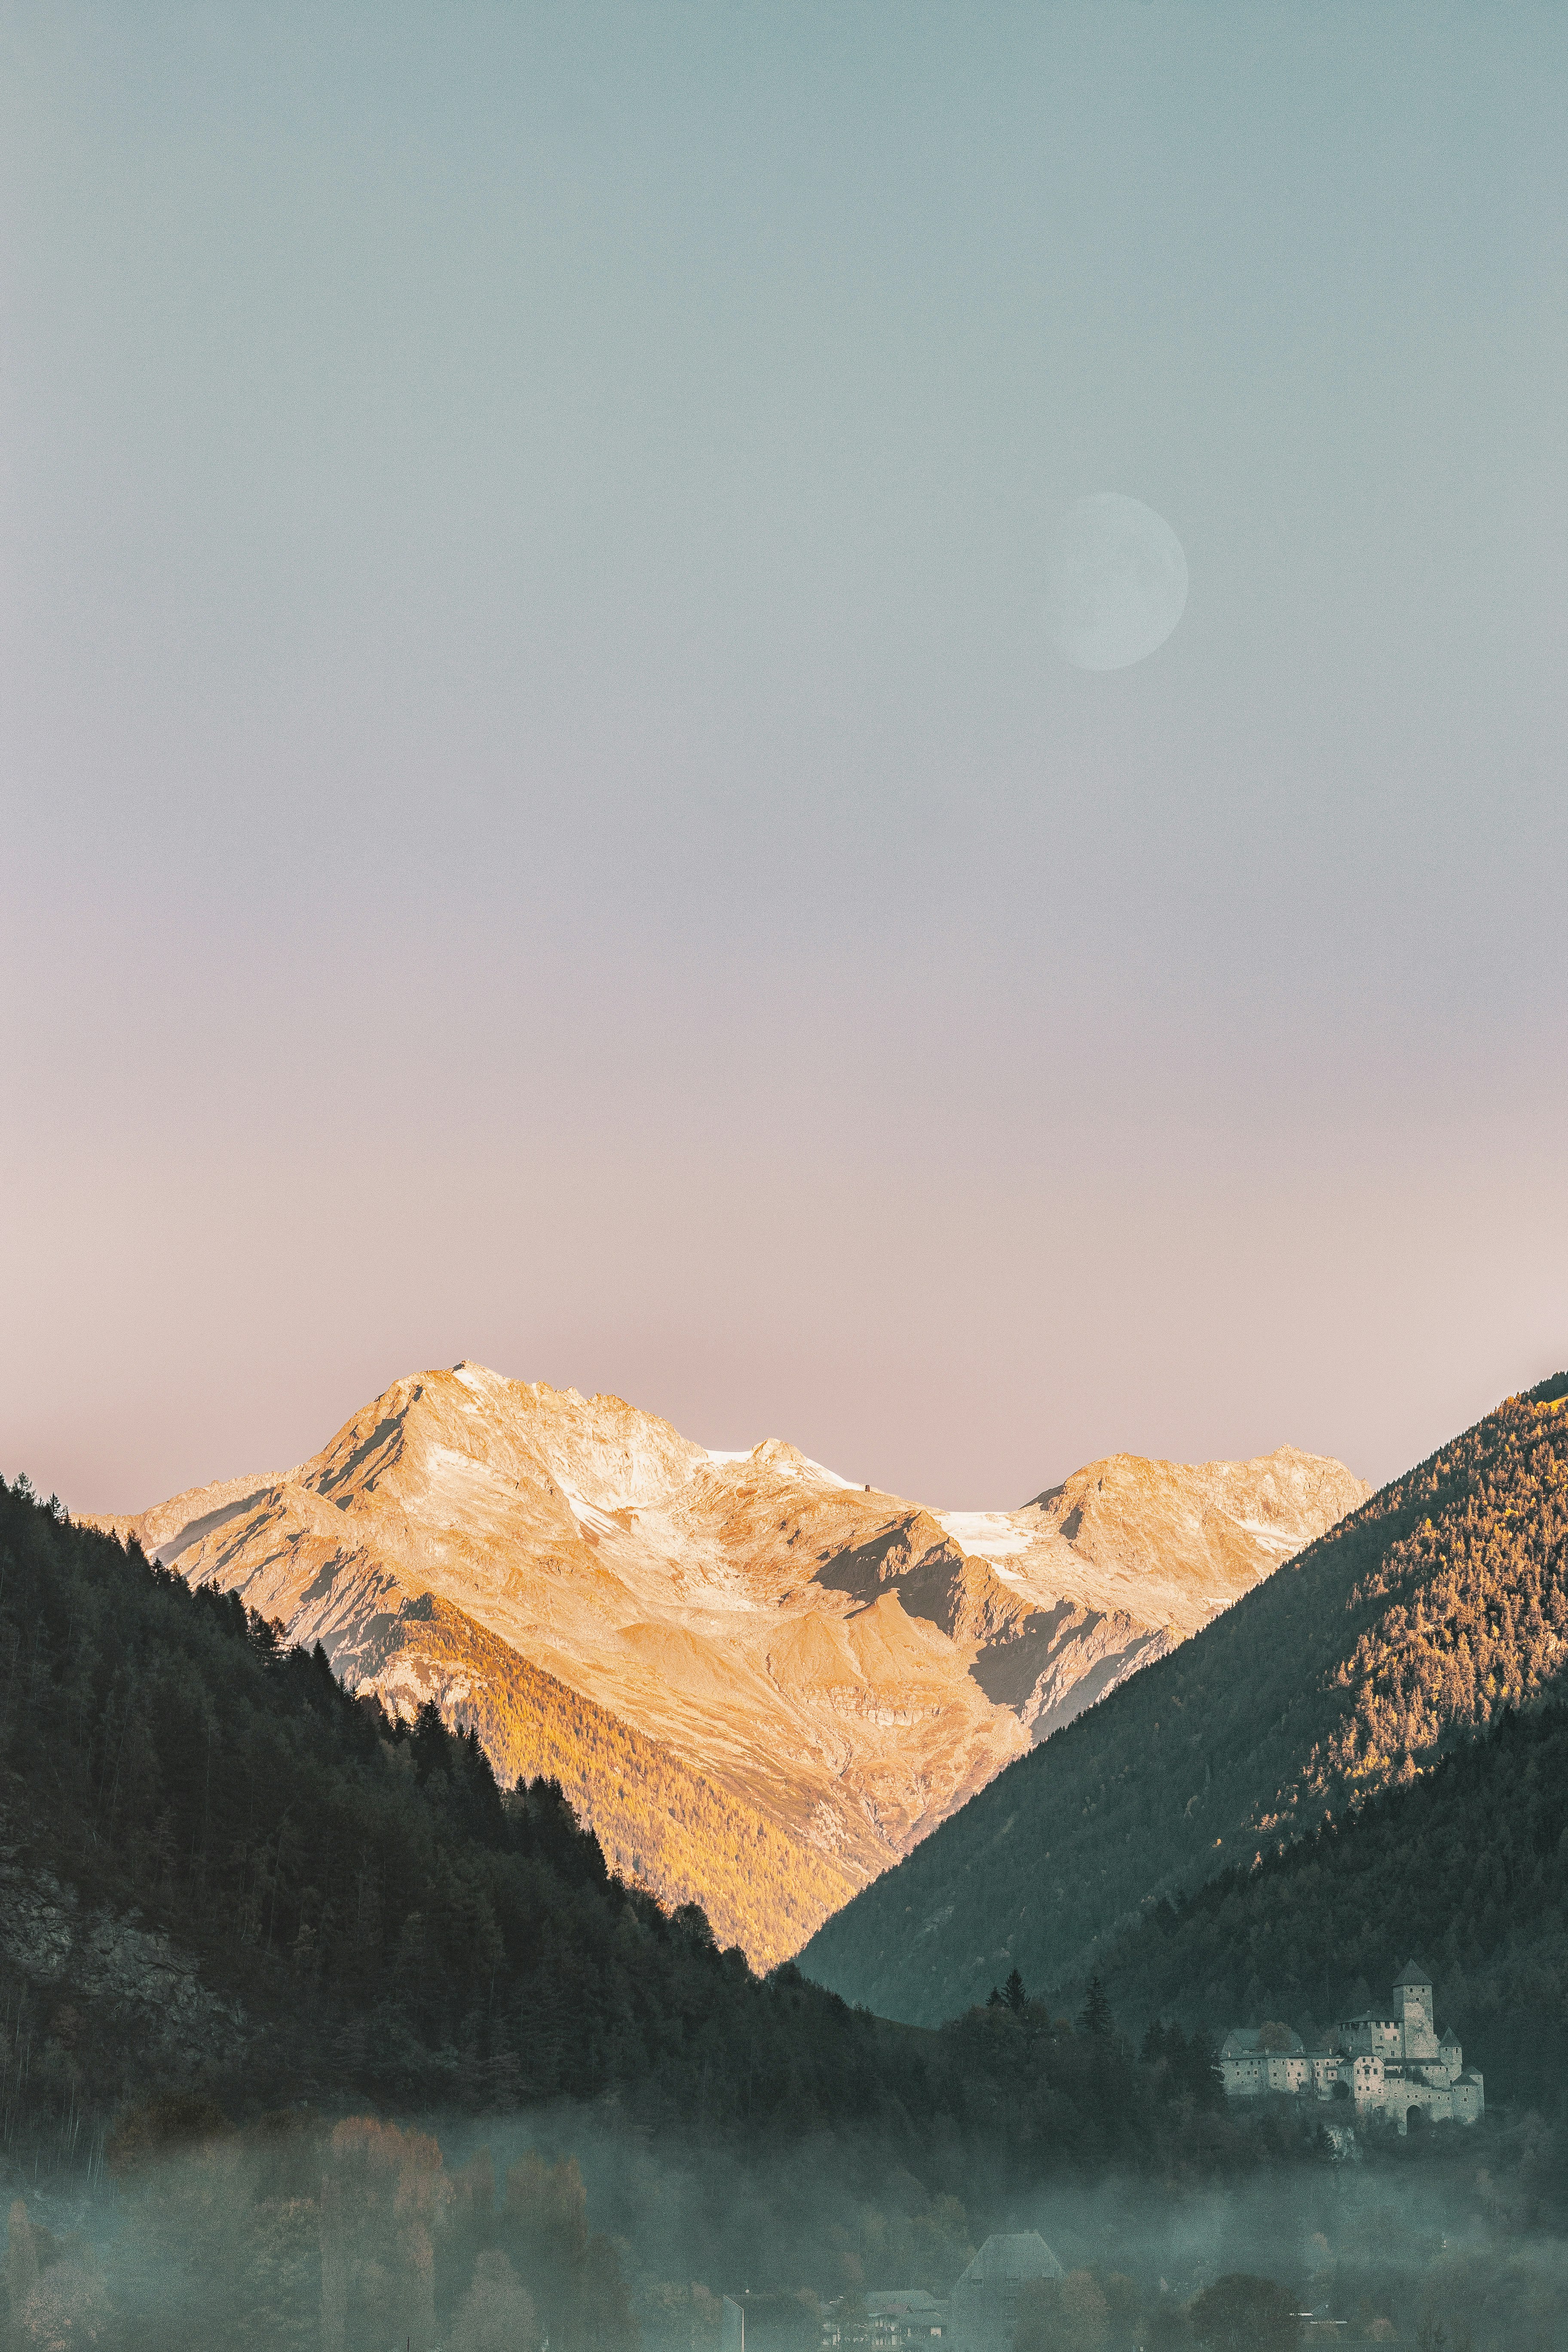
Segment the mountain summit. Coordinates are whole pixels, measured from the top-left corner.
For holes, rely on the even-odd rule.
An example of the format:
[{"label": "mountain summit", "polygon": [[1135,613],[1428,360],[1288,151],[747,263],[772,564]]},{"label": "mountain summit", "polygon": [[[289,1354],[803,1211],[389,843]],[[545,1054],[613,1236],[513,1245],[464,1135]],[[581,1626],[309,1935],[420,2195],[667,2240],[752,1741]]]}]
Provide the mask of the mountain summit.
[{"label": "mountain summit", "polygon": [[519,1381],[466,1362],[400,1381],[350,1420],[316,1456],[289,1471],[201,1487],[132,1517],[100,1520],[195,1583],[235,1592],[302,1643],[321,1643],[339,1675],[407,1714],[432,1697],[449,1719],[477,1728],[502,1778],[552,1773],[598,1832],[610,1863],[670,1902],[701,1901],[719,1932],[763,1965],[779,1958],[1033,1744],[1202,1625],[1361,1502],[1367,1491],[1342,1465],[1285,1448],[1254,1462],[1191,1467],[1119,1455],[1089,1466],[1017,1511],[944,1512],[850,1483],[778,1440],[739,1454],[713,1454],[622,1400]]}]

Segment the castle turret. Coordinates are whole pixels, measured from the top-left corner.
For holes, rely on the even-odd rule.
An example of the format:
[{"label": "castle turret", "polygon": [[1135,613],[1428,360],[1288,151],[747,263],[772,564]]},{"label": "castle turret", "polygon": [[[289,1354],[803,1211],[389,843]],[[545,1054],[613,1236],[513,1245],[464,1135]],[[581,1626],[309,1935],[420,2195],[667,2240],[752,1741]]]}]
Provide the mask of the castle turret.
[{"label": "castle turret", "polygon": [[1394,1988],[1394,2001],[1401,2026],[1401,2055],[1407,2061],[1437,2061],[1439,2049],[1433,2021],[1432,1982],[1429,1972],[1416,1960],[1410,1961]]}]

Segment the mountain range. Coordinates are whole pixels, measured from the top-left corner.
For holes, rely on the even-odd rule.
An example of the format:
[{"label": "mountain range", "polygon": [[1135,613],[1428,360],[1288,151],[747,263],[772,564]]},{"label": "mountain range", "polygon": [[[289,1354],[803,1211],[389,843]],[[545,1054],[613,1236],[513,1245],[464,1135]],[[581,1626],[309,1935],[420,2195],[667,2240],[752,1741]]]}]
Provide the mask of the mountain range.
[{"label": "mountain range", "polygon": [[[847,1998],[914,2022],[934,2023],[977,2000],[1016,1967],[1028,1985],[1068,1998],[1097,1969],[1145,2002],[1215,2021],[1216,2006],[1330,2002],[1349,1975],[1378,1965],[1349,1925],[1360,1910],[1390,1967],[1418,1927],[1433,1961],[1511,1981],[1498,1958],[1521,1915],[1555,1920],[1532,1829],[1493,1887],[1487,1874],[1487,1804],[1473,1790],[1513,1790],[1507,1757],[1486,1777],[1445,1782],[1467,1825],[1441,1857],[1419,1868],[1418,1850],[1443,1815],[1413,1796],[1432,1768],[1515,1709],[1531,1706],[1568,1685],[1568,1374],[1513,1398],[1356,1509],[1210,1625],[1016,1763],[819,1931],[800,1957],[804,1970]],[[1367,1825],[1346,1844],[1304,1852],[1301,1841],[1328,1823],[1354,1823],[1370,1798],[1411,1793],[1400,1867]],[[1396,1927],[1385,1906],[1415,1867],[1423,1892]],[[1555,1844],[1563,1829],[1556,1802],[1520,1812]],[[1205,1883],[1229,1873],[1206,1908],[1173,1915]],[[1284,1873],[1255,1874],[1281,1848],[1294,1858]],[[1559,1750],[1544,1745],[1535,1770],[1547,1770]]]},{"label": "mountain range", "polygon": [[449,1722],[477,1731],[503,1782],[550,1775],[597,1833],[610,1864],[669,1903],[700,1902],[721,1938],[771,1966],[1033,1747],[1195,1633],[1363,1503],[1368,1490],[1341,1464],[1286,1448],[1248,1463],[1181,1465],[1119,1454],[1086,1466],[1015,1511],[942,1511],[849,1481],[776,1439],[742,1454],[710,1452],[621,1400],[519,1381],[468,1362],[397,1381],[296,1468],[208,1485],[136,1515],[98,1520],[195,1585],[236,1594],[300,1644],[321,1643],[336,1675],[408,1717],[433,1699]]},{"label": "mountain range", "polygon": [[[477,2250],[503,2235],[559,2352],[637,2352],[617,2279],[635,2286],[651,2352],[718,2346],[718,2294],[748,2290],[747,2333],[760,2352],[807,2352],[820,2341],[817,2294],[889,2276],[943,2293],[1020,2196],[1140,2171],[1221,2184],[1260,2159],[1273,2178],[1292,2152],[1315,2175],[1310,2138],[1224,2112],[1200,2048],[1138,2063],[1092,2032],[1057,2028],[1047,2011],[982,2012],[931,2036],[852,2010],[785,1963],[761,1979],[689,1907],[670,1912],[616,1877],[549,1778],[501,1791],[475,1734],[453,1734],[428,1703],[409,1722],[342,1688],[319,1653],[288,1647],[232,1593],[197,1587],[0,1478],[0,2140],[14,2201],[0,2273],[0,2345],[124,2352],[334,2352],[538,2346],[531,2311],[467,2300]],[[562,2222],[576,2309],[555,2301],[531,2215]],[[573,2148],[581,2152],[607,2234],[589,2239]],[[432,2125],[468,2162],[446,2170]],[[55,2235],[62,2212],[92,2233]]]}]

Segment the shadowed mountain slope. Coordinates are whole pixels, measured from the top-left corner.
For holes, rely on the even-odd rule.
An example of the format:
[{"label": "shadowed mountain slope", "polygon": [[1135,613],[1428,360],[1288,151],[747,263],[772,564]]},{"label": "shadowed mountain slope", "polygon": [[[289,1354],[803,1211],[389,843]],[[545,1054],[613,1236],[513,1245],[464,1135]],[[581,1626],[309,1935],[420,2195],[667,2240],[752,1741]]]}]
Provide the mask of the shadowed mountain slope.
[{"label": "shadowed mountain slope", "polygon": [[1365,1491],[1342,1465],[1285,1449],[1253,1463],[1188,1467],[1118,1456],[1083,1471],[1018,1512],[946,1513],[850,1483],[776,1440],[741,1454],[714,1454],[621,1400],[516,1381],[467,1363],[396,1382],[296,1469],[201,1488],[112,1527],[195,1586],[236,1593],[300,1643],[321,1643],[336,1674],[410,1717],[426,1698],[483,1738],[498,1769],[556,1772],[615,1861],[667,1901],[701,1900],[721,1937],[769,1965],[1045,1734],[1184,1637],[1359,1501]]},{"label": "shadowed mountain slope", "polygon": [[1030,1983],[1047,1986],[1087,1972],[1142,1906],[1271,1849],[1374,1790],[1409,1783],[1442,1749],[1553,1687],[1568,1660],[1568,1375],[1507,1402],[1415,1470],[1393,1483],[1194,1638],[1021,1760],[819,1932],[801,1958],[809,1973],[848,1997],[915,2021],[936,2020],[979,1998],[1015,1965]]}]

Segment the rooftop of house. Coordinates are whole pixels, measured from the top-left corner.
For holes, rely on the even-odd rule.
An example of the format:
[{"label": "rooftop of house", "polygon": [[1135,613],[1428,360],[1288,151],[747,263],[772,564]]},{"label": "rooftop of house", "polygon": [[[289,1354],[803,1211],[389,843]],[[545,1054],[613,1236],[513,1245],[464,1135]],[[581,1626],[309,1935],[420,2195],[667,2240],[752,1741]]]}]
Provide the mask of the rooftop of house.
[{"label": "rooftop of house", "polygon": [[996,2233],[988,2237],[958,2282],[960,2286],[1044,2278],[1058,2279],[1066,2275],[1056,2254],[1036,2231],[1013,2233]]}]

